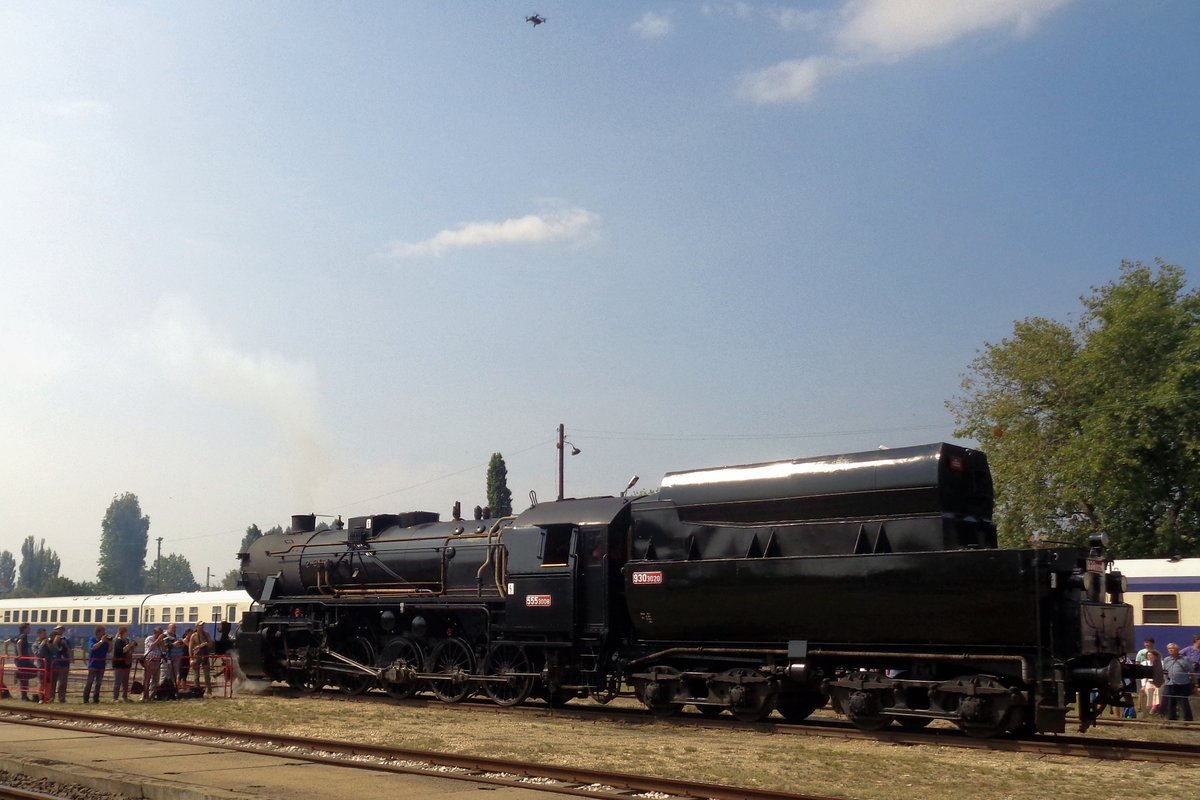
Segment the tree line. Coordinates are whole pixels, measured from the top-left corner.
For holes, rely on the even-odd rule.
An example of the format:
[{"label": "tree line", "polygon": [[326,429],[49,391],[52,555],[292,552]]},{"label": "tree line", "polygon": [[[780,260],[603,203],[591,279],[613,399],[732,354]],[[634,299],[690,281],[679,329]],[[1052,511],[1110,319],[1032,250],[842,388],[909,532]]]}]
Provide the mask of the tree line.
[{"label": "tree line", "polygon": [[[35,597],[194,591],[200,588],[187,558],[173,552],[146,564],[149,539],[150,518],[143,514],[137,495],[127,492],[112,500],[101,522],[101,537],[97,577],[95,581],[76,581],[60,575],[61,559],[55,551],[31,535],[24,540],[20,549],[20,561],[8,550],[0,551],[0,594],[16,597]],[[494,453],[488,466],[487,481],[488,502],[494,516],[511,514],[511,494],[507,486],[507,471],[501,453]],[[262,531],[256,523],[246,527],[238,552],[246,552],[253,542],[265,535],[283,533],[285,529],[278,525]],[[237,588],[241,570],[235,566],[222,577],[220,587],[227,589]],[[328,529],[328,522],[317,525],[318,530]]]}]

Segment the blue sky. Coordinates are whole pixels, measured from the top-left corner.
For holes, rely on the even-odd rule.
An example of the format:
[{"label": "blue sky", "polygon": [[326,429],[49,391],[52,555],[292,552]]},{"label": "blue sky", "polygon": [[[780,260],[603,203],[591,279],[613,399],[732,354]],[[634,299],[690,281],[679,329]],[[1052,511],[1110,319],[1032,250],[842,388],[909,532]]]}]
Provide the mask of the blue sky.
[{"label": "blue sky", "polygon": [[[0,500],[7,523],[0,547],[15,552],[30,533],[60,552],[65,576],[94,579],[101,518],[114,494],[136,492],[166,553],[186,555],[198,579],[227,572],[245,526],[284,524],[292,513],[360,514],[481,504],[490,453],[504,453],[517,506],[556,495],[556,425],[584,452],[567,462],[568,495],[615,494],[635,472],[651,488],[668,471],[954,439],[946,407],[977,349],[1030,315],[1070,319],[1088,288],[1115,279],[1122,258],[1198,267],[1198,3],[1100,0],[837,0],[822,2],[583,3],[482,1],[386,3],[9,3],[0,8]],[[548,21],[535,29],[523,20],[536,10]]]}]

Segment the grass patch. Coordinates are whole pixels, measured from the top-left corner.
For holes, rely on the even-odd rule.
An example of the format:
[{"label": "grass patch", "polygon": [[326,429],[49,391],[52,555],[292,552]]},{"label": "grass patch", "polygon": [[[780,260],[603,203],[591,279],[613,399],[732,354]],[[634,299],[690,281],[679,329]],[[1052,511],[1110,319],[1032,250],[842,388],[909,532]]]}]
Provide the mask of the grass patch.
[{"label": "grass patch", "polygon": [[[491,708],[466,709],[395,705],[380,697],[377,702],[350,702],[328,696],[287,698],[244,695],[230,699],[212,698],[172,702],[84,705],[68,702],[68,707],[109,715],[384,744],[403,747],[569,765],[865,800],[960,800],[967,790],[972,796],[1016,800],[1141,796],[1152,779],[1155,795],[1190,794],[1200,773],[1200,767],[1051,757],[928,746],[905,746],[724,728],[696,730],[673,727],[669,721],[627,721],[516,713]],[[1160,726],[1130,726],[1129,736],[1195,741],[1196,732]],[[1125,728],[1105,727],[1101,734],[1108,739]],[[15,700],[0,704],[15,710],[29,707]]]}]

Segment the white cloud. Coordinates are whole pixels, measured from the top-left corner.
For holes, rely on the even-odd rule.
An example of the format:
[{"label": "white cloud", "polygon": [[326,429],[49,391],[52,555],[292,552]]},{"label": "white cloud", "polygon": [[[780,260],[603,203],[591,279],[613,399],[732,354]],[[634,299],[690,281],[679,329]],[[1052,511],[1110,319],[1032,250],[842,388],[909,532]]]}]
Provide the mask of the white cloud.
[{"label": "white cloud", "polygon": [[106,119],[112,115],[112,108],[109,104],[96,100],[87,99],[83,100],[64,101],[47,107],[48,112],[54,116],[70,121],[79,121],[91,119]]},{"label": "white cloud", "polygon": [[386,255],[398,258],[420,257],[425,256],[440,257],[453,250],[469,248],[540,243],[567,240],[583,241],[592,235],[600,220],[598,215],[583,208],[567,208],[495,222],[487,221],[461,223],[457,228],[443,230],[428,239],[416,242],[391,242],[386,249]]},{"label": "white cloud", "polygon": [[760,104],[795,102],[803,102],[811,99],[819,82],[827,76],[843,68],[842,63],[825,57],[810,57],[805,59],[785,61],[763,70],[748,75],[743,78],[740,86],[742,96]]},{"label": "white cloud", "polygon": [[741,95],[756,103],[804,102],[812,98],[819,84],[830,75],[850,69],[897,62],[918,52],[949,45],[970,36],[993,32],[1021,36],[1029,34],[1044,18],[1074,0],[848,0],[837,15],[817,15],[813,12],[773,12],[779,25],[792,30],[809,30],[827,20],[835,20],[828,34],[834,45],[829,53],[785,61],[742,77]]},{"label": "white cloud", "polygon": [[873,58],[900,57],[923,50],[947,45],[966,36],[992,30],[1010,30],[1019,35],[1026,35],[1045,17],[1072,0],[899,0],[898,0],[858,0],[845,6],[848,18],[836,36],[839,45],[847,50],[862,53]]},{"label": "white cloud", "polygon": [[669,14],[651,11],[647,11],[642,17],[631,25],[631,31],[644,38],[662,38],[668,36],[672,29],[672,22]]}]

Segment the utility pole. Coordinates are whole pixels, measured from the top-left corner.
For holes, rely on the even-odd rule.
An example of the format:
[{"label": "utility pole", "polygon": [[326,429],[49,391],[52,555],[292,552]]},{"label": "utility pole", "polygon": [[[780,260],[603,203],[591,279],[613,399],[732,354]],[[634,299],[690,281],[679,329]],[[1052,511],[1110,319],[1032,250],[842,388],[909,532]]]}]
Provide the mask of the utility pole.
[{"label": "utility pole", "polygon": [[558,427],[558,437],[556,445],[558,450],[558,501],[564,500],[564,450],[566,445],[570,445],[572,456],[578,455],[581,452],[579,448],[569,441],[565,440],[565,425],[561,423]]},{"label": "utility pole", "polygon": [[157,544],[156,569],[156,592],[161,591],[161,544],[164,538],[160,536],[156,538]]},{"label": "utility pole", "polygon": [[206,591],[210,590],[211,572],[211,567],[206,567],[206,580],[205,587]]}]

